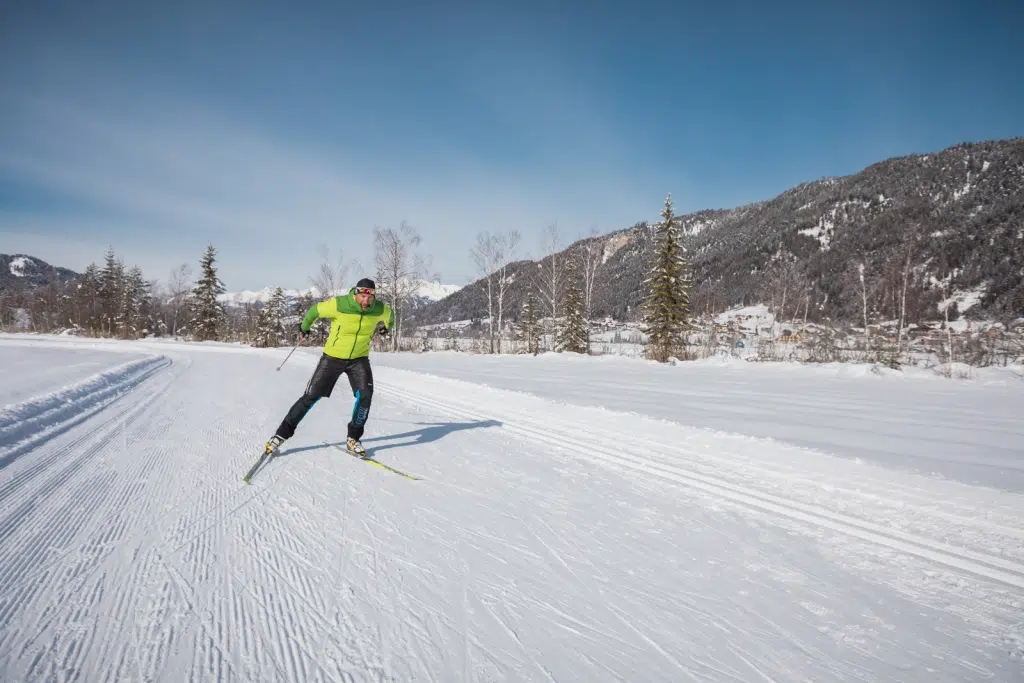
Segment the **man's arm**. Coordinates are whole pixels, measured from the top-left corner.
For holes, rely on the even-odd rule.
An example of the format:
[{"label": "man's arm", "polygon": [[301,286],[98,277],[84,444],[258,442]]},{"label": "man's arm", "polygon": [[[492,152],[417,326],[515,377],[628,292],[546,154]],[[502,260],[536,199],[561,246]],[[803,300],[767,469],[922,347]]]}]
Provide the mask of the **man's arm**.
[{"label": "man's arm", "polygon": [[302,334],[306,334],[315,322],[321,318],[330,318],[337,315],[336,299],[331,299],[313,304],[306,313],[300,324],[300,329]]}]

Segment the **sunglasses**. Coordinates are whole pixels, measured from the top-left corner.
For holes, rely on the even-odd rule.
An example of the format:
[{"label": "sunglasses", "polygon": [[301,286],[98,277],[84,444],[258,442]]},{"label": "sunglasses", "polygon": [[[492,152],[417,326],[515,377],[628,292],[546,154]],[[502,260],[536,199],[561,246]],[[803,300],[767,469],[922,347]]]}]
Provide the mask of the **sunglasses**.
[{"label": "sunglasses", "polygon": [[355,289],[355,294],[358,295],[368,294],[372,296],[375,295],[375,290],[371,288],[361,287]]}]

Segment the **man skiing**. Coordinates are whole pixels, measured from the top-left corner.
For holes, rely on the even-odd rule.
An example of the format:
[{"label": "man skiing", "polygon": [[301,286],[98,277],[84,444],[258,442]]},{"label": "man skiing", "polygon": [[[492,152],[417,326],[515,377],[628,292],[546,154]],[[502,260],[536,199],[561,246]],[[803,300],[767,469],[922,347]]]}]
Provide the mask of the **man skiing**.
[{"label": "man skiing", "polygon": [[347,428],[347,448],[353,454],[365,457],[365,450],[360,442],[370,410],[373,390],[373,381],[369,358],[372,337],[379,328],[382,335],[387,335],[394,326],[394,314],[391,307],[375,299],[375,284],[371,279],[363,278],[345,296],[339,296],[314,304],[301,321],[298,335],[301,340],[317,320],[324,317],[331,320],[330,332],[324,346],[323,354],[306,387],[304,394],[295,402],[266,446],[267,455],[277,450],[283,442],[293,435],[299,423],[318,400],[330,396],[337,381],[342,373],[347,374],[356,401]]}]

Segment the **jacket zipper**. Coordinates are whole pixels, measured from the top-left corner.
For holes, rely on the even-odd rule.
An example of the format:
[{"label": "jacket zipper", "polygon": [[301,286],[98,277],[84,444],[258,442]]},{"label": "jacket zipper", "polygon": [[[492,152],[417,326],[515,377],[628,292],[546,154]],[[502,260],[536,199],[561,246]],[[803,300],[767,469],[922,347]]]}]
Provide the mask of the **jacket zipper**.
[{"label": "jacket zipper", "polygon": [[358,340],[358,336],[362,323],[364,314],[365,316],[365,311],[361,311],[359,325],[357,326],[357,330],[354,336],[352,347],[350,350],[349,358],[351,358]]}]

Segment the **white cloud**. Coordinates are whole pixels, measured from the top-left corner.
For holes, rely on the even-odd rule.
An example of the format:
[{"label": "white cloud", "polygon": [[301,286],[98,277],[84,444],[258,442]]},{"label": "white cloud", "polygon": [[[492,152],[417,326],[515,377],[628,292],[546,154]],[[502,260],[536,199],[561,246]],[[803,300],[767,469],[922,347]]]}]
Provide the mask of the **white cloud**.
[{"label": "white cloud", "polygon": [[[138,105],[84,106],[69,98],[17,99],[19,116],[0,153],[0,169],[63,200],[72,199],[83,207],[81,214],[65,211],[59,215],[31,214],[32,230],[25,230],[26,216],[0,216],[0,229],[30,252],[33,243],[50,249],[65,241],[57,235],[74,234],[73,243],[92,250],[98,260],[109,243],[118,250],[137,249],[149,277],[163,277],[177,262],[195,262],[208,241],[221,251],[222,275],[232,288],[259,288],[271,282],[293,287],[306,286],[306,276],[315,269],[315,246],[322,242],[370,265],[373,226],[410,221],[424,236],[424,246],[446,281],[463,284],[471,273],[465,247],[477,231],[517,227],[528,234],[556,220],[569,236],[585,235],[595,223],[605,230],[626,226],[658,211],[663,192],[655,187],[648,194],[638,189],[645,179],[620,168],[554,166],[525,171],[499,168],[457,147],[434,148],[430,163],[423,163],[422,149],[393,160],[356,157],[344,149],[317,149],[281,135],[271,135],[239,119],[171,98],[140,98]],[[600,127],[591,127],[581,140],[605,139],[611,133]]]}]

